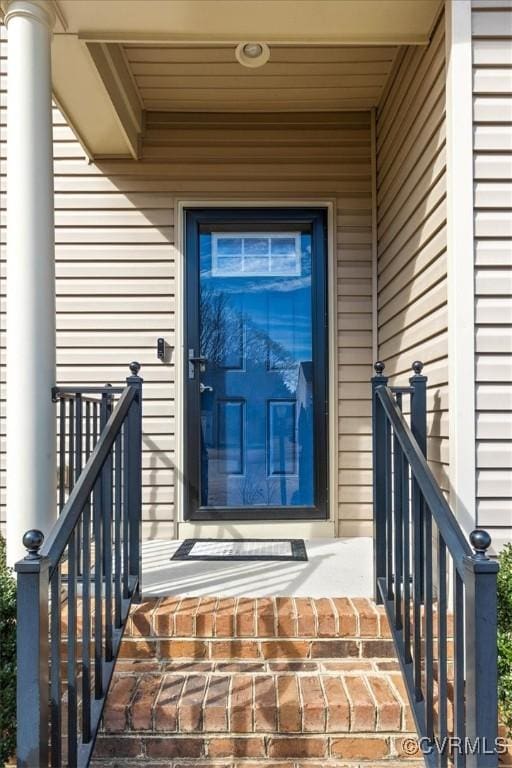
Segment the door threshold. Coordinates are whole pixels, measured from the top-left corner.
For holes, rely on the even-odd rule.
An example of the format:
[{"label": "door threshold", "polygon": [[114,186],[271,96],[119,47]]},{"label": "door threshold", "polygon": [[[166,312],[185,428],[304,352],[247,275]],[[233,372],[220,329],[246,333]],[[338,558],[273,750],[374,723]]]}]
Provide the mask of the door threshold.
[{"label": "door threshold", "polygon": [[335,522],[331,520],[322,520],[300,521],[296,520],[284,521],[264,520],[266,521],[222,521],[216,522],[208,521],[186,522],[178,522],[178,539],[193,538],[222,538],[226,539],[245,538],[288,538],[292,536],[296,538],[336,538]]}]

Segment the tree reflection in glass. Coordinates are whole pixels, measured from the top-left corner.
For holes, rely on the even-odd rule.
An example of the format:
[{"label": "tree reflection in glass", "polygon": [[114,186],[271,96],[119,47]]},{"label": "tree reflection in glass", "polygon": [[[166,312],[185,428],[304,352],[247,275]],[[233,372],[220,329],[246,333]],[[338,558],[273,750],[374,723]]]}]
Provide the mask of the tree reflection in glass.
[{"label": "tree reflection in glass", "polygon": [[212,235],[208,233],[200,237],[200,352],[208,361],[201,375],[202,384],[212,388],[201,395],[201,416],[202,438],[201,505],[206,506],[236,507],[243,506],[308,506],[314,504],[313,457],[311,239],[310,234],[260,235],[216,235],[212,250]]}]

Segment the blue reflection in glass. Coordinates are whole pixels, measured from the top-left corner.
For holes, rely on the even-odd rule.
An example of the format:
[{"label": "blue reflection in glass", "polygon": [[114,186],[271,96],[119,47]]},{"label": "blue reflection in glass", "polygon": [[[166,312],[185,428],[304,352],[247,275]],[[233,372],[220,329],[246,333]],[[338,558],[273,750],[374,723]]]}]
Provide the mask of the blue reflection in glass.
[{"label": "blue reflection in glass", "polygon": [[200,239],[200,352],[208,361],[201,375],[202,384],[212,388],[201,393],[202,444],[201,449],[201,505],[214,507],[279,506],[310,506],[314,505],[311,250],[311,235],[307,233],[216,234],[202,233]]}]

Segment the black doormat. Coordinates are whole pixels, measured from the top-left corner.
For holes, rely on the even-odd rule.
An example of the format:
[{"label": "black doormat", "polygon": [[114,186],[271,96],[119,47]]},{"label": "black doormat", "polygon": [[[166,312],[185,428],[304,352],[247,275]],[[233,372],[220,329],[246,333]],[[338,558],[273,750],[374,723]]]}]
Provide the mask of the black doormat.
[{"label": "black doormat", "polygon": [[175,560],[233,561],[307,561],[308,559],[304,540],[300,539],[186,539],[170,559]]}]

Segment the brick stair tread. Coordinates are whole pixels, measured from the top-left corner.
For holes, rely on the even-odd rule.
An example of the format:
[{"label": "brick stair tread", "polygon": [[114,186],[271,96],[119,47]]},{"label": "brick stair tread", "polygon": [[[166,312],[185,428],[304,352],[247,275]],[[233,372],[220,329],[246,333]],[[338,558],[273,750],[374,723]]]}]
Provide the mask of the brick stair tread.
[{"label": "brick stair tread", "polygon": [[279,733],[299,734],[401,732],[413,729],[409,709],[398,672],[380,672],[373,669],[330,671],[254,671],[226,670],[205,671],[189,665],[187,669],[158,672],[116,673],[105,709],[104,726],[106,733],[149,732],[175,734],[218,733],[222,734]]},{"label": "brick stair tread", "polygon": [[148,600],[133,609],[126,633],[127,638],[149,637],[216,638],[246,639],[251,638],[375,638],[390,639],[389,627],[382,606],[377,606],[368,598],[219,598],[211,597],[191,598],[167,597]]}]

